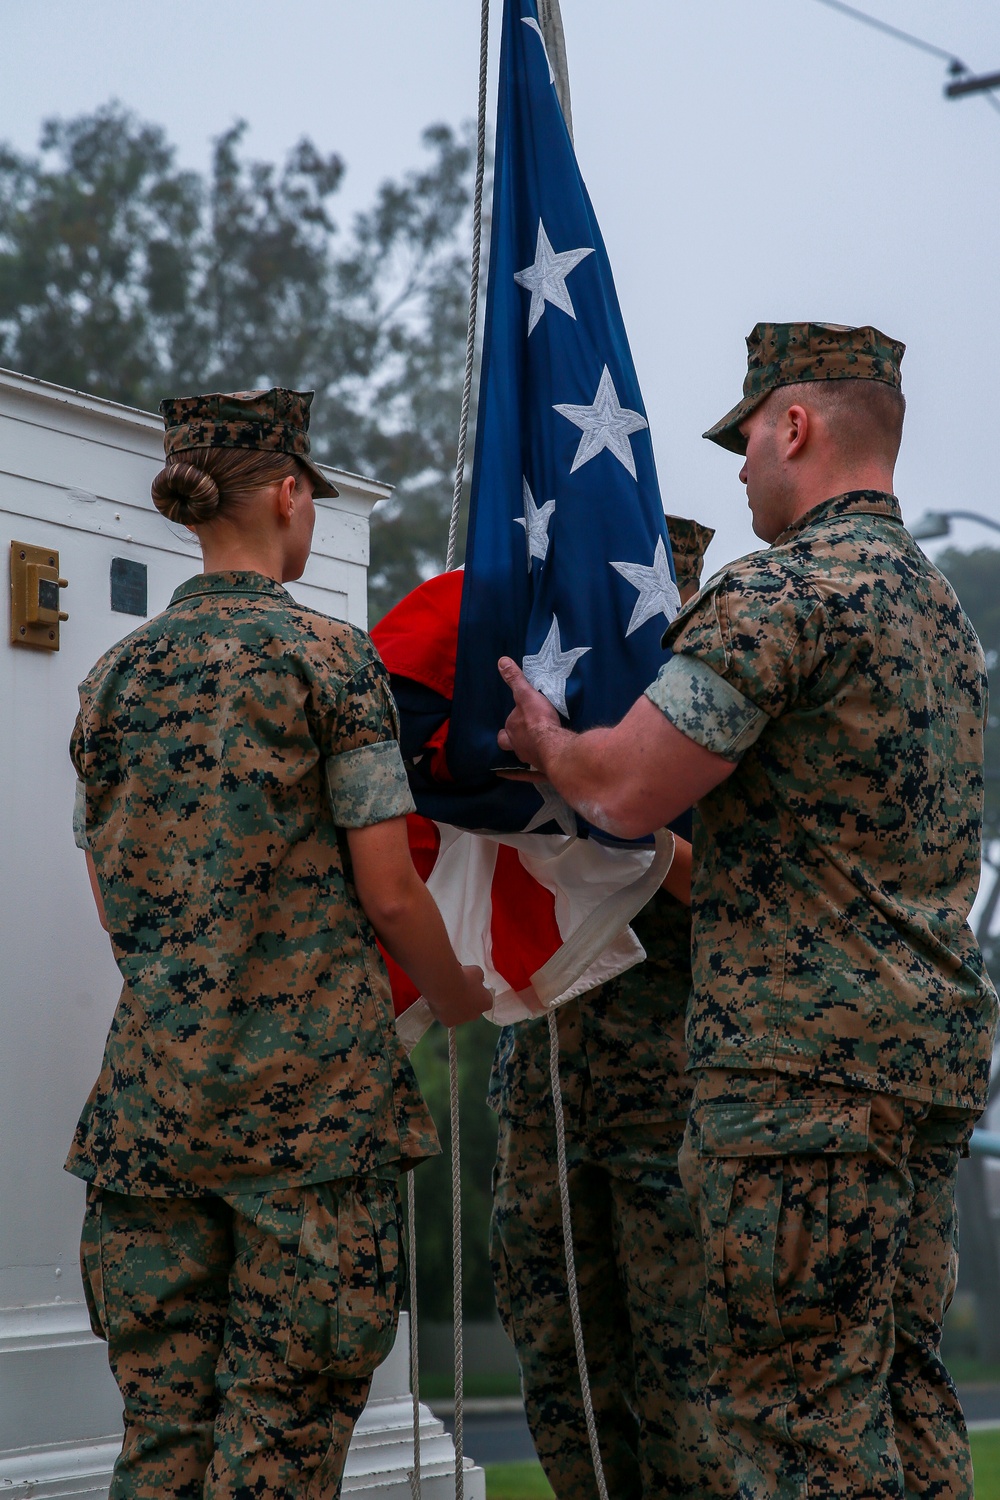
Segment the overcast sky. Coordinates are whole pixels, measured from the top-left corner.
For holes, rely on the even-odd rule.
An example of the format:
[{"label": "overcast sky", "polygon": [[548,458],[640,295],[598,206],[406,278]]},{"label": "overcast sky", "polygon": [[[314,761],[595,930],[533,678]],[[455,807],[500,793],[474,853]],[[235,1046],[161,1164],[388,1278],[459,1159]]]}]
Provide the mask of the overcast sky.
[{"label": "overcast sky", "polygon": [[[738,399],[745,370],[744,336],[758,319],[872,323],[909,345],[902,372],[910,409],[896,488],[910,521],[928,509],[972,509],[1000,521],[994,457],[998,404],[1000,115],[982,98],[944,101],[945,64],[809,0],[563,0],[578,157],[607,241],[652,429],[665,505],[717,527],[710,568],[755,546],[735,458],[700,439],[700,433]],[[420,130],[435,120],[459,123],[475,113],[479,0],[197,0],[87,0],[5,0],[0,65],[0,138],[30,151],[43,117],[91,110],[113,96],[167,129],[185,165],[206,166],[211,138],[239,116],[251,122],[248,146],[255,155],[278,160],[303,133],[348,162],[340,215],[369,202],[379,181],[420,163]],[[1000,70],[1000,6],[990,0],[856,0],[861,7],[960,55],[975,72]],[[1000,540],[981,526],[961,522],[953,534],[962,547]],[[493,0],[494,69],[502,0]]]}]

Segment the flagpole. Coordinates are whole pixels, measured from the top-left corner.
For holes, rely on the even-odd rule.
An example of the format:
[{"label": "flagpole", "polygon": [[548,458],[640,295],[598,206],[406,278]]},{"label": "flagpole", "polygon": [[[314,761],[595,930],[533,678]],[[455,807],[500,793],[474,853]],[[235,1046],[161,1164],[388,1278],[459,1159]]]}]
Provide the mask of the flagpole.
[{"label": "flagpole", "polygon": [[554,74],[554,84],[571,142],[573,138],[572,112],[565,38],[559,0],[538,0],[538,14],[547,55]]}]

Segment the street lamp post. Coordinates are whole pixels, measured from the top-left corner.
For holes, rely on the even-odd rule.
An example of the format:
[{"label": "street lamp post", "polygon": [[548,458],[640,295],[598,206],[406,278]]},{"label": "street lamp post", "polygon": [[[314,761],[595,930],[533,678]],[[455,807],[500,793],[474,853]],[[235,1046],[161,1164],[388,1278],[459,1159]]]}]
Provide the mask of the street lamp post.
[{"label": "street lamp post", "polygon": [[916,541],[930,540],[949,535],[952,519],[972,520],[1000,532],[1000,522],[976,512],[963,510],[949,510],[947,511],[927,511],[908,529]]}]

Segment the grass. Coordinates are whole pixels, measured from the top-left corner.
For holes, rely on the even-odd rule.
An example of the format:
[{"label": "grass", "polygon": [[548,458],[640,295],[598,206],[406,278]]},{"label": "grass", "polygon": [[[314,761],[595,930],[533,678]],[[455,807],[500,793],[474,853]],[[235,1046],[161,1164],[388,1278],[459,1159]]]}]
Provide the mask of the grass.
[{"label": "grass", "polygon": [[[518,1397],[521,1395],[518,1375],[504,1372],[466,1372],[463,1394],[468,1398],[495,1398]],[[420,1395],[422,1400],[429,1401],[452,1399],[454,1395],[453,1373],[420,1374]]]},{"label": "grass", "polygon": [[[996,1431],[974,1432],[971,1436],[976,1500],[1000,1500],[1000,1430]],[[505,1492],[498,1489],[497,1494],[502,1496]],[[545,1490],[538,1490],[539,1495],[545,1494]],[[487,1490],[490,1495],[488,1479]],[[533,1494],[530,1490],[524,1494]]]},{"label": "grass", "polygon": [[554,1500],[554,1495],[544,1476],[541,1466],[536,1462],[524,1462],[486,1466],[486,1484],[487,1500]]},{"label": "grass", "polygon": [[[487,1500],[553,1500],[553,1492],[545,1479],[541,1466],[534,1462],[488,1465],[486,1471]],[[972,1433],[971,1438],[975,1479],[975,1500],[1000,1500],[1000,1430]]]},{"label": "grass", "polygon": [[1000,1384],[1000,1365],[987,1363],[968,1356],[946,1356],[946,1363],[949,1372],[957,1385],[990,1384]]}]

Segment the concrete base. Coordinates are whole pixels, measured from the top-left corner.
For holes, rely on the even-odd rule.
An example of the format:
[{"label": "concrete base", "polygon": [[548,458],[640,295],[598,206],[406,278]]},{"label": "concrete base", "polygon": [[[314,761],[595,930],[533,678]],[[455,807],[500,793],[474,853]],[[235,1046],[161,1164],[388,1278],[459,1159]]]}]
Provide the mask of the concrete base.
[{"label": "concrete base", "polygon": [[[369,1402],[357,1425],[347,1460],[342,1492],[344,1496],[377,1496],[379,1500],[411,1500],[410,1472],[413,1461],[412,1403],[409,1390],[408,1317],[403,1314],[393,1351],[376,1373]],[[121,1433],[90,1440],[10,1448],[0,1454],[0,1500],[107,1500],[112,1468],[121,1446]],[[424,1500],[448,1500],[455,1493],[455,1452],[451,1437],[427,1407],[420,1406],[420,1428],[422,1489]],[[4,1351],[7,1378],[24,1377],[10,1393],[31,1400],[34,1385],[32,1353],[37,1358],[42,1352],[36,1341],[32,1349],[23,1329],[17,1355],[9,1344]],[[103,1346],[86,1331],[66,1328],[60,1347],[64,1357],[72,1349],[103,1356]],[[466,1458],[464,1486],[466,1500],[486,1500],[485,1473]],[[50,1335],[45,1344],[50,1358],[56,1349]]]}]

